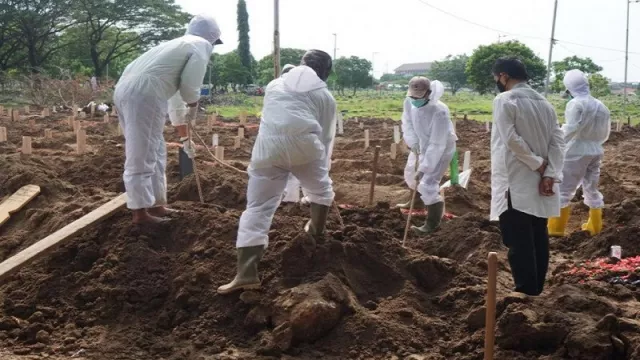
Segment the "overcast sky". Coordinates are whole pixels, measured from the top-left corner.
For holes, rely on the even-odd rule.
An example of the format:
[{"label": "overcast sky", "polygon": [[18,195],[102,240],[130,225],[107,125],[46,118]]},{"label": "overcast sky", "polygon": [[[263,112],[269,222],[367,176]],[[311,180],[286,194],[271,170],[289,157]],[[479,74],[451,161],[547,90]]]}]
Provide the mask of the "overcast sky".
[{"label": "overcast sky", "polygon": [[[439,60],[450,54],[470,54],[477,46],[498,41],[500,35],[507,35],[501,40],[518,39],[530,47],[547,62],[554,0],[284,0],[280,0],[280,20],[281,46],[306,49],[319,48],[333,55],[334,39],[333,33],[337,33],[337,57],[354,55],[373,60],[376,76],[389,72],[403,63]],[[626,17],[626,0],[559,0],[555,39],[559,40],[552,53],[554,61],[570,56],[590,57],[604,69],[603,74],[614,81],[623,81]],[[213,15],[219,22],[225,44],[217,46],[215,52],[224,53],[237,48],[236,12],[237,0],[175,0],[187,11],[194,14],[201,12]],[[273,0],[246,0],[249,14],[251,51],[257,60],[273,51]],[[640,82],[640,3],[631,3],[629,81]],[[426,4],[434,6],[465,20],[447,15]]]}]

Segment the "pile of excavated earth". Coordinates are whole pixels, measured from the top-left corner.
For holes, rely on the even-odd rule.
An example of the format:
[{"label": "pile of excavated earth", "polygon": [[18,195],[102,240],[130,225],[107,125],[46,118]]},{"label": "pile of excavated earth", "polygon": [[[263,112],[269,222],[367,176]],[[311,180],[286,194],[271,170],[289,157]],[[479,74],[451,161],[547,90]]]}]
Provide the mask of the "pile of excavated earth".
[{"label": "pile of excavated earth", "polygon": [[[216,164],[202,148],[197,157],[205,204],[199,203],[196,182],[192,175],[180,181],[177,148],[170,143],[168,173],[170,202],[181,211],[170,223],[149,229],[131,225],[129,213],[124,209],[84,230],[44,258],[25,267],[0,283],[0,358],[9,359],[219,359],[345,359],[470,360],[483,359],[487,253],[498,251],[496,359],[574,359],[587,360],[640,359],[640,269],[613,265],[608,257],[610,246],[621,245],[623,258],[640,256],[640,164],[636,153],[640,143],[640,128],[625,126],[621,132],[613,132],[606,146],[601,185],[607,205],[604,211],[605,231],[592,238],[579,230],[589,211],[575,196],[569,237],[551,240],[552,257],[547,286],[541,297],[529,297],[511,291],[512,280],[497,224],[488,220],[490,196],[490,135],[482,122],[458,120],[459,152],[471,151],[473,173],[467,189],[456,187],[446,189],[446,211],[454,215],[433,236],[408,238],[406,249],[401,246],[406,217],[393,207],[409,196],[402,177],[407,155],[401,150],[395,160],[390,155],[395,121],[362,119],[345,121],[343,134],[336,141],[331,172],[344,227],[332,211],[324,240],[311,249],[302,230],[310,211],[302,204],[282,204],[274,218],[268,250],[260,265],[264,289],[220,297],[215,289],[235,276],[235,239],[239,217],[245,205],[247,176]],[[76,154],[76,138],[63,113],[31,122],[0,117],[0,125],[7,128],[8,141],[0,144],[0,199],[31,183],[40,186],[42,192],[0,228],[0,260],[4,260],[109,201],[123,191],[124,140],[118,131],[116,118],[105,124],[101,115],[85,120],[87,153]],[[259,120],[250,117],[240,148],[233,149],[239,121],[220,118],[210,129],[203,118],[196,130],[208,141],[217,132],[226,162],[239,169],[246,169]],[[381,146],[374,204],[368,204],[374,146]],[[32,135],[32,155],[21,154],[21,140]],[[168,126],[166,136],[168,143],[176,142],[177,137]],[[365,150],[363,130],[370,130],[370,146]],[[43,138],[45,128],[53,130],[53,138]],[[424,217],[416,216],[413,223],[424,221]]]}]

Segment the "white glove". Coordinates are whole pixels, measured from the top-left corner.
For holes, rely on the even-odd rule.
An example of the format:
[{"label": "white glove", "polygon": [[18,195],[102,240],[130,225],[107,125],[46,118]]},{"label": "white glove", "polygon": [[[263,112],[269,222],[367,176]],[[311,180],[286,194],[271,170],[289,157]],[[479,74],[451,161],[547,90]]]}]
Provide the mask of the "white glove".
[{"label": "white glove", "polygon": [[186,116],[185,117],[186,122],[189,123],[195,124],[197,117],[198,106],[197,105],[193,107],[188,107],[188,112]]},{"label": "white glove", "polygon": [[194,142],[190,141],[188,137],[185,137],[180,139],[183,145],[183,151],[187,154],[190,159],[193,159],[195,156],[195,151],[196,153],[195,147],[196,147]]},{"label": "white glove", "polygon": [[413,153],[418,154],[420,153],[420,146],[418,143],[414,145],[411,149],[411,150]]}]

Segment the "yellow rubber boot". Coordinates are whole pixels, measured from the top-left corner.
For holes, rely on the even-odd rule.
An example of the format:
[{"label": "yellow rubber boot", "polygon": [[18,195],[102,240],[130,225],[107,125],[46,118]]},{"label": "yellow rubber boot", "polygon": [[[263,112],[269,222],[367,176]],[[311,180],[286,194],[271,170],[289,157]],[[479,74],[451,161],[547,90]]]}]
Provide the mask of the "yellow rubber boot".
[{"label": "yellow rubber boot", "polygon": [[588,222],[582,225],[582,231],[588,231],[592,237],[593,236],[599,234],[602,230],[602,208],[592,208],[589,212],[589,217]]},{"label": "yellow rubber boot", "polygon": [[568,206],[560,209],[560,217],[553,217],[548,220],[548,230],[549,236],[554,237],[563,237],[566,235],[565,231],[568,223],[571,211],[570,207]]}]

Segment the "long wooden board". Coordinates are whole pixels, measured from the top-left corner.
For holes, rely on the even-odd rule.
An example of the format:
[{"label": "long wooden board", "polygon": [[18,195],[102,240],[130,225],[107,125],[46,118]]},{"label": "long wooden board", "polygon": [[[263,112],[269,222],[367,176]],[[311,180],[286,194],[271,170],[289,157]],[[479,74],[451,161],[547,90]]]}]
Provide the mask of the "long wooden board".
[{"label": "long wooden board", "polygon": [[9,276],[13,274],[23,267],[54,250],[66,240],[83,230],[90,225],[107,217],[125,206],[127,198],[125,192],[110,201],[68,225],[41,240],[4,261],[0,265],[0,281],[4,281]]},{"label": "long wooden board", "polygon": [[39,194],[41,190],[39,186],[31,184],[22,187],[0,204],[0,226],[7,222],[12,214],[20,210],[28,203]]}]

